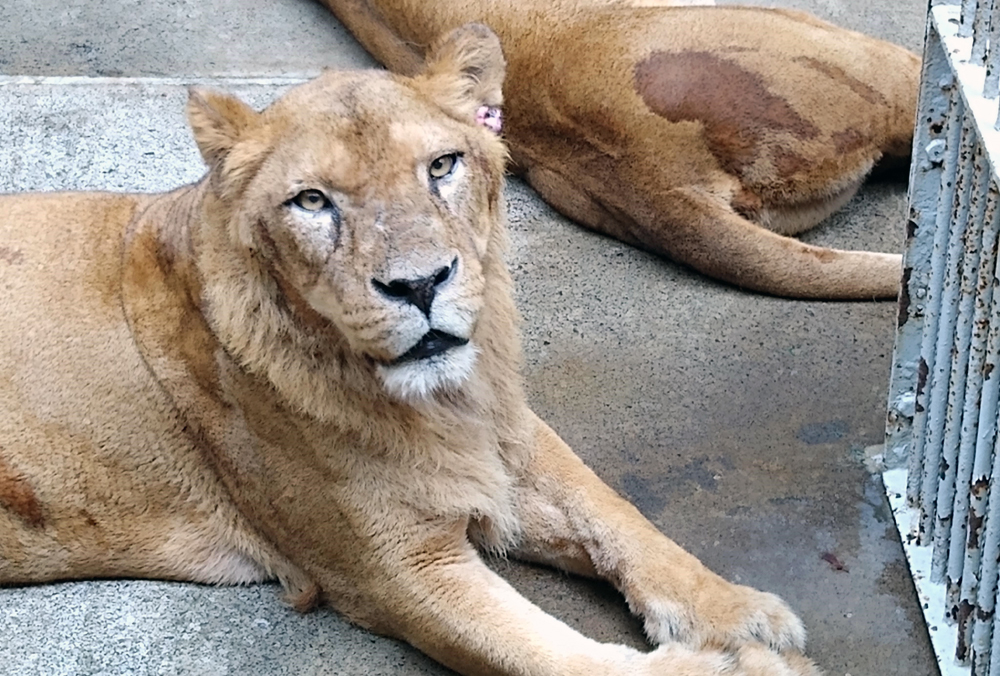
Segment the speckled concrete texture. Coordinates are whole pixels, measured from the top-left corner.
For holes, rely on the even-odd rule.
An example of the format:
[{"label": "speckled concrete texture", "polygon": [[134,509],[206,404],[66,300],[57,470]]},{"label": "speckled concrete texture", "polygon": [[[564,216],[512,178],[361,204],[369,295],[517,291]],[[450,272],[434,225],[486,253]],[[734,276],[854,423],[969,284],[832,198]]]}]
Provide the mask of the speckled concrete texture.
[{"label": "speckled concrete texture", "polygon": [[[523,184],[513,180],[507,191],[513,242],[511,258],[524,324],[527,381],[532,404],[608,483],[634,501],[659,527],[729,579],[780,593],[800,612],[810,632],[810,653],[831,676],[931,676],[936,670],[900,547],[879,483],[862,467],[862,449],[881,440],[894,317],[893,303],[829,303],[789,301],[744,293],[575,226],[552,212]],[[184,83],[209,81],[262,106],[293,79],[317,72],[322,66],[365,67],[372,62],[324,10],[311,0],[162,0],[154,3],[135,0],[13,0],[0,7],[0,191],[76,189],[162,190],[199,177],[202,167],[183,120]],[[351,627],[330,610],[300,616],[282,604],[276,587],[221,588],[143,581],[103,581],[0,590],[0,671],[1,675],[447,674],[410,647]],[[596,639],[643,645],[640,628],[611,587],[507,561],[492,564],[531,600]],[[906,188],[892,182],[870,184],[847,208],[805,239],[823,244],[890,251],[901,248]],[[838,23],[919,49],[925,0],[780,0],[779,5],[809,10]],[[29,82],[19,77],[82,76],[105,79]]]},{"label": "speckled concrete texture", "polygon": [[160,76],[244,76],[264,73],[313,76],[324,67],[349,68],[374,66],[374,61],[320,3],[309,0],[281,0],[273,2],[258,0],[4,0],[0,7],[0,73],[9,75]]}]

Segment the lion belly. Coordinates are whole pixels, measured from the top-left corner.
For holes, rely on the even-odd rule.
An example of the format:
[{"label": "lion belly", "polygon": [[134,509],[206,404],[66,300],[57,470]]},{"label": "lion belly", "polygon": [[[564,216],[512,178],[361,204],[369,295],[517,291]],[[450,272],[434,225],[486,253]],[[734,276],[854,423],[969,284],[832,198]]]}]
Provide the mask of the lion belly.
[{"label": "lion belly", "polygon": [[189,578],[199,565],[205,577],[212,578],[208,568],[254,580],[263,576],[257,566],[222,543],[223,537],[204,515],[209,503],[219,500],[211,472],[193,450],[170,401],[155,382],[134,345],[120,299],[120,263],[123,231],[145,198],[119,195],[62,194],[0,197],[0,460],[0,583],[34,582],[75,577],[146,575]]}]

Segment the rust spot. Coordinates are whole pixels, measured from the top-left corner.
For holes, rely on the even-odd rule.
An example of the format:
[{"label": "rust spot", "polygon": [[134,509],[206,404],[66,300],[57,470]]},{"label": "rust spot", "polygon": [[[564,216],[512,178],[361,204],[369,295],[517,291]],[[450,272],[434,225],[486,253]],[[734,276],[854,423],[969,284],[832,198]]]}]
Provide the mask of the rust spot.
[{"label": "rust spot", "polygon": [[899,328],[905,325],[909,318],[910,301],[909,288],[909,284],[912,273],[912,267],[906,267],[903,271],[898,306],[897,324]]},{"label": "rust spot", "polygon": [[838,153],[843,154],[855,151],[862,148],[868,144],[870,139],[856,130],[852,129],[848,129],[843,131],[832,134],[831,138]]},{"label": "rust spot", "polygon": [[918,364],[917,375],[917,380],[915,392],[917,400],[915,407],[916,412],[921,412],[925,410],[920,401],[926,387],[929,369],[925,360],[921,357]]},{"label": "rust spot", "polygon": [[40,504],[26,477],[0,458],[0,506],[11,511],[24,521],[29,526],[39,528],[44,525],[44,518]]},{"label": "rust spot", "polygon": [[958,624],[958,642],[956,650],[956,657],[963,661],[967,659],[970,647],[966,641],[966,630],[970,616],[972,616],[974,608],[967,600],[964,599],[952,610],[953,618]]},{"label": "rust spot", "polygon": [[978,549],[984,518],[983,516],[970,512],[969,517],[969,532],[967,542],[967,549]]},{"label": "rust spot", "polygon": [[12,265],[20,263],[23,259],[23,255],[20,250],[9,247],[0,246],[0,261]]},{"label": "rust spot", "polygon": [[703,123],[705,142],[724,170],[737,175],[762,154],[758,146],[768,132],[786,132],[804,140],[818,137],[819,129],[796,112],[786,99],[771,92],[761,76],[744,68],[735,61],[723,58],[708,52],[686,51],[676,53],[656,52],[636,65],[634,73],[636,90],[650,110],[672,122],[693,121]]},{"label": "rust spot", "polygon": [[888,105],[885,97],[866,83],[850,75],[840,68],[836,66],[811,57],[801,56],[792,59],[793,61],[811,69],[847,87],[866,102],[873,105]]},{"label": "rust spot", "polygon": [[984,380],[988,380],[991,376],[994,369],[994,365],[989,362],[984,362],[983,369],[983,376]]}]

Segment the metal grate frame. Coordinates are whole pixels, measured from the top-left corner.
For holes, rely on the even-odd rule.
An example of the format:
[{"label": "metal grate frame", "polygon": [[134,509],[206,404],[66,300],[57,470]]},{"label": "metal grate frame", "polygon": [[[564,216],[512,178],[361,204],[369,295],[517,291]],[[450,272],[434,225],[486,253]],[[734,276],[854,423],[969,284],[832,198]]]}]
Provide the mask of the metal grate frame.
[{"label": "metal grate frame", "polygon": [[997,265],[1000,201],[996,169],[1000,154],[998,111],[1000,79],[1000,40],[1000,0],[966,0],[959,6],[942,4],[930,7],[910,178],[909,213],[899,316],[890,387],[885,452],[888,470],[883,476],[943,674],[1000,675],[1000,631],[994,631],[1000,540],[1000,456],[997,452],[998,401],[1000,397],[1000,280]]}]

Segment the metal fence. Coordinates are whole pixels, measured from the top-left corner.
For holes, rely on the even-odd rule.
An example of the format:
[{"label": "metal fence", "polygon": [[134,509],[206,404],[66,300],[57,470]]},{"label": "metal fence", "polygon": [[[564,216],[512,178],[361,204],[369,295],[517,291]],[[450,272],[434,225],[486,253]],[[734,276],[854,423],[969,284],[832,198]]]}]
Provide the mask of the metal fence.
[{"label": "metal fence", "polygon": [[929,9],[920,99],[913,150],[903,283],[890,389],[885,458],[891,469],[883,475],[943,674],[1000,675],[1000,627],[994,631],[1000,549],[1000,454],[996,453],[1000,386],[1000,274],[997,265],[1000,200],[997,179],[1000,139],[998,116],[1000,77],[1000,0],[964,0],[961,5],[937,4]]}]

